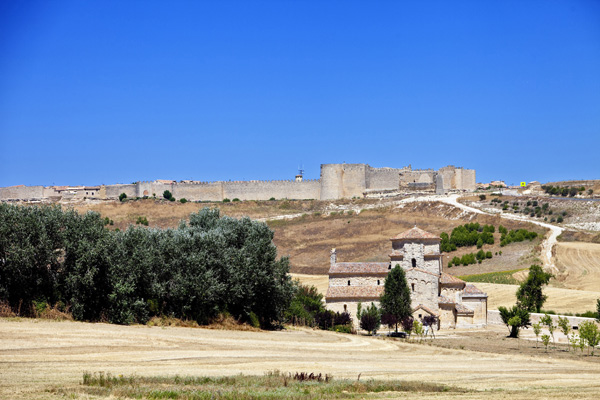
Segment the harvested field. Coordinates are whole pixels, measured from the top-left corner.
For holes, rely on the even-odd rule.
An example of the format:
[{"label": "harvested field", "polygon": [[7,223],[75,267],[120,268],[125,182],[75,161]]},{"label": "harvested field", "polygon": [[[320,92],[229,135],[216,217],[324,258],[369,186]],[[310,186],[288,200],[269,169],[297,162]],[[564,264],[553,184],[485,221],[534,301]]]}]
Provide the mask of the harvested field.
[{"label": "harvested field", "polygon": [[[421,381],[455,386],[474,391],[466,393],[406,393],[407,398],[427,398],[446,399],[467,398],[518,399],[571,397],[586,399],[596,398],[599,387],[600,357],[558,358],[551,353],[519,354],[518,349],[504,354],[440,347],[394,340],[303,329],[268,332],[220,331],[194,328],[127,326],[34,320],[0,319],[0,360],[2,367],[0,378],[0,397],[15,399],[61,398],[60,391],[70,388],[77,392],[84,370],[93,373],[103,371],[114,375],[161,376],[225,376],[238,374],[261,375],[269,371],[295,372],[302,371],[328,373],[337,378],[356,379],[360,373],[362,381],[370,378]],[[460,330],[438,333],[438,341],[460,337]],[[397,398],[397,394],[384,393],[376,398]]]},{"label": "harvested field", "polygon": [[555,252],[557,260],[556,264],[560,272],[557,278],[556,286],[581,290],[600,290],[600,244],[590,243],[566,242],[559,242],[556,246]]}]

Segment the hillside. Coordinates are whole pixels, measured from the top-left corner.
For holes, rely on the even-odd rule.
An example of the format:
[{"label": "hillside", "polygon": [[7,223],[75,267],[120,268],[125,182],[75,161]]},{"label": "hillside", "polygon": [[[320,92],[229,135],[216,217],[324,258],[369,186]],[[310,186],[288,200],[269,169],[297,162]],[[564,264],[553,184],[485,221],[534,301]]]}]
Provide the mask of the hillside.
[{"label": "hillside", "polygon": [[[126,229],[128,225],[134,224],[139,216],[145,216],[149,222],[149,227],[174,227],[191,213],[205,207],[218,207],[222,214],[238,218],[244,216],[257,219],[266,219],[275,233],[274,242],[278,248],[279,255],[290,257],[293,273],[325,274],[329,267],[329,253],[332,247],[337,248],[339,261],[387,261],[390,248],[389,238],[416,225],[437,235],[444,231],[449,233],[454,227],[469,222],[498,225],[502,224],[509,229],[524,228],[538,232],[542,237],[545,229],[520,221],[501,221],[499,217],[471,213],[440,202],[416,202],[402,203],[390,201],[355,199],[331,202],[319,201],[250,201],[226,203],[186,203],[146,200],[122,202],[93,202],[76,204],[74,208],[80,212],[92,210],[114,221],[112,228]],[[486,260],[483,264],[452,268],[447,272],[458,275],[525,268],[535,261],[539,252],[538,245],[541,239],[530,242],[519,243],[499,248],[499,233],[495,233],[496,245],[483,247],[494,253],[502,250],[502,255]],[[475,246],[460,249],[444,257],[444,266],[452,256],[478,251]]]}]

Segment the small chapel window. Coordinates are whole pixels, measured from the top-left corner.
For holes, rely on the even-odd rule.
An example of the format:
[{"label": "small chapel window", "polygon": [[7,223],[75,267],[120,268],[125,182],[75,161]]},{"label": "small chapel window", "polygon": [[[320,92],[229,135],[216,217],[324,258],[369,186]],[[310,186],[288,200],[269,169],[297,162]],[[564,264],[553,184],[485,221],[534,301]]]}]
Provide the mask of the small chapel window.
[{"label": "small chapel window", "polygon": [[348,286],[350,286],[350,280],[348,280]]},{"label": "small chapel window", "polygon": [[380,280],[377,280],[377,285],[380,285]]},{"label": "small chapel window", "polygon": [[391,270],[392,266],[391,262],[388,266],[388,270]]},{"label": "small chapel window", "polygon": [[412,267],[415,268],[416,268],[416,259],[414,258],[412,258]]},{"label": "small chapel window", "polygon": [[413,293],[415,290],[415,284],[413,283],[412,282],[411,286]]},{"label": "small chapel window", "polygon": [[347,312],[347,306],[348,305],[344,304],[344,312]]}]

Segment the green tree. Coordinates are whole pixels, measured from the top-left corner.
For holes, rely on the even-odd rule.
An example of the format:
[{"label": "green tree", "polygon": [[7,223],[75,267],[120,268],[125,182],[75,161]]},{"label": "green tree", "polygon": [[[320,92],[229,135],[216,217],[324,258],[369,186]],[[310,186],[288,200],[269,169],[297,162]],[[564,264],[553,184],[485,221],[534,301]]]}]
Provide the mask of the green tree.
[{"label": "green tree", "polygon": [[558,326],[561,330],[561,331],[568,339],[568,336],[571,330],[571,327],[569,319],[565,317],[560,317],[559,315],[558,320]]},{"label": "green tree", "polygon": [[596,320],[600,322],[600,299],[597,299],[597,302],[596,307],[597,313]]},{"label": "green tree", "polygon": [[[527,328],[530,324],[530,313],[525,309],[518,306],[518,304],[509,309],[505,307],[501,306],[498,309],[500,313],[501,318],[504,324],[508,326],[509,332],[509,337],[514,338],[519,338],[519,330],[522,328]],[[515,317],[515,316],[519,317],[520,321],[519,325],[510,324],[511,318]]]},{"label": "green tree", "polygon": [[550,342],[550,336],[546,334],[545,334],[541,336],[542,340],[542,341],[545,347],[545,351],[547,352],[548,346]]},{"label": "green tree", "polygon": [[591,353],[593,357],[594,351],[595,347],[599,344],[600,340],[600,333],[597,326],[594,322],[590,321],[585,321],[579,326],[580,336],[580,341],[584,341],[588,348],[588,356],[591,348]]},{"label": "green tree", "polygon": [[[389,273],[385,281],[384,292],[380,300],[381,308],[384,313],[392,315],[399,321],[412,314],[410,291],[405,275],[404,271],[400,265],[397,264]],[[396,322],[395,327],[396,333],[398,330],[398,322]]]},{"label": "green tree", "polygon": [[163,198],[165,198],[167,200],[171,201],[173,199],[173,195],[172,194],[169,190],[165,190],[163,193]]},{"label": "green tree", "polygon": [[555,344],[554,333],[556,327],[554,324],[552,317],[548,314],[546,313],[540,320],[540,322],[544,325],[545,325],[552,337],[553,344],[554,342]]},{"label": "green tree", "polygon": [[534,333],[536,337],[536,347],[537,349],[538,339],[538,338],[541,332],[541,326],[539,322],[538,323],[532,324],[532,326]]},{"label": "green tree", "polygon": [[119,201],[123,202],[127,197],[128,196],[124,193],[121,193],[119,196]]},{"label": "green tree", "polygon": [[523,308],[530,312],[538,312],[538,314],[547,298],[547,296],[543,294],[542,287],[547,284],[553,275],[549,273],[544,272],[540,266],[536,265],[532,265],[529,270],[529,273],[526,281],[521,284],[516,293],[517,301],[521,308]]},{"label": "green tree", "polygon": [[360,328],[368,332],[373,336],[380,327],[381,323],[381,310],[373,303],[361,312],[360,323]]}]

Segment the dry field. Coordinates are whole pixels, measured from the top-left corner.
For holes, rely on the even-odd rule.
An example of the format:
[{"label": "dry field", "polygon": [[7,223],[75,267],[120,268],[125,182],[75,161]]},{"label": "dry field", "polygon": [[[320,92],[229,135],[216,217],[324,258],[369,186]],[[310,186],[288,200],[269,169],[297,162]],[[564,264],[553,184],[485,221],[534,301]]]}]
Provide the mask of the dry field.
[{"label": "dry field", "polygon": [[557,260],[557,266],[560,271],[557,284],[563,287],[580,290],[600,290],[600,244],[592,243],[564,242],[556,245],[555,252]]},{"label": "dry field", "polygon": [[[600,357],[561,358],[558,351],[546,353],[539,348],[534,355],[529,349],[520,354],[520,349],[534,344],[521,339],[522,344],[508,343],[502,347],[506,353],[498,353],[446,348],[386,339],[301,329],[267,332],[220,331],[192,328],[129,326],[36,320],[14,320],[0,319],[0,364],[0,399],[46,399],[63,398],[58,389],[77,393],[84,371],[143,376],[172,375],[189,376],[261,375],[268,371],[279,370],[286,372],[306,371],[328,373],[337,378],[362,379],[396,379],[446,384],[473,390],[468,393],[408,393],[405,398],[468,399],[486,398],[499,399],[565,398],[594,399],[600,389]],[[436,341],[443,345],[444,337],[449,340],[448,347],[455,346],[461,331],[441,332]],[[504,335],[491,328],[481,331],[480,337],[496,337]],[[398,394],[384,393],[376,398],[397,398]],[[468,344],[468,335],[463,343]]]}]

